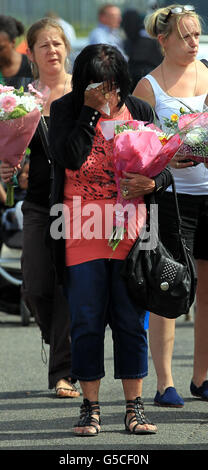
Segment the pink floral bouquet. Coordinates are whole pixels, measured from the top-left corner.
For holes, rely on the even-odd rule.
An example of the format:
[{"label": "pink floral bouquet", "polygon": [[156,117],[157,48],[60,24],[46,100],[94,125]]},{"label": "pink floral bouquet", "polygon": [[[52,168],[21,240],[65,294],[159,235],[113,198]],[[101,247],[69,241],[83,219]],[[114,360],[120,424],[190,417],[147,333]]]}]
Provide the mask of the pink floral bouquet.
[{"label": "pink floral bouquet", "polygon": [[[18,91],[13,87],[11,87],[0,85],[0,157],[1,162],[6,162],[11,166],[16,167],[21,161],[25,153],[29,143],[38,125],[41,115],[43,103],[43,96],[30,84],[28,86],[29,92],[25,92],[22,86]],[[11,207],[14,203],[14,186],[10,182],[7,186],[7,200],[6,204]]]},{"label": "pink floral bouquet", "polygon": [[[122,195],[119,182],[125,172],[137,173],[151,178],[155,176],[163,170],[178,150],[182,142],[181,138],[178,134],[168,137],[163,131],[153,124],[146,124],[141,121],[128,121],[117,123],[111,121],[111,125],[114,125],[114,138],[113,155],[115,171],[115,175],[117,186],[117,203],[121,204],[123,208],[122,213],[117,214],[113,232],[108,243],[114,251],[123,237],[127,224],[127,220],[125,214],[125,205],[131,203],[136,208],[138,204],[143,203],[143,197],[125,200]],[[104,134],[105,137],[105,129]]]}]

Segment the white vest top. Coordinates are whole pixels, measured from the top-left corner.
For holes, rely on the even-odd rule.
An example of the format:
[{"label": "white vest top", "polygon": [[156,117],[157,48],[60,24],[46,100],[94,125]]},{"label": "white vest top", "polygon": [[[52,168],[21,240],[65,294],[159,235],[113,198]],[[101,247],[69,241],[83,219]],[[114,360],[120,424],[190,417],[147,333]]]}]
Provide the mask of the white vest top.
[{"label": "white vest top", "polygon": [[[191,97],[180,98],[172,97],[165,93],[153,76],[149,74],[144,77],[150,82],[155,96],[155,111],[162,126],[164,123],[164,117],[170,118],[173,113],[180,114],[180,108],[184,106],[184,110],[191,111],[185,107],[186,103],[193,111],[202,111],[207,94]],[[190,167],[182,169],[171,169],[175,181],[177,192],[195,195],[199,195],[208,194],[208,170],[202,163],[194,167]],[[170,191],[171,187],[166,189]]]}]

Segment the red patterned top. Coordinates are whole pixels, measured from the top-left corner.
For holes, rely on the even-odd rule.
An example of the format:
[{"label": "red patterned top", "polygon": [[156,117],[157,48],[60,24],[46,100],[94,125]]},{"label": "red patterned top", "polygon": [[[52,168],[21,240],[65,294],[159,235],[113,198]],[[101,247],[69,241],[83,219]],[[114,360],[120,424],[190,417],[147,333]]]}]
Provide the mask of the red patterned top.
[{"label": "red patterned top", "polygon": [[[64,199],[65,208],[66,232],[66,266],[78,264],[95,259],[105,258],[124,259],[132,246],[134,239],[128,239],[127,233],[114,252],[108,245],[108,240],[112,230],[112,225],[110,220],[113,206],[116,202],[117,192],[112,158],[113,150],[113,140],[106,140],[102,133],[100,123],[104,119],[100,118],[96,127],[96,133],[93,144],[92,150],[85,162],[79,170],[74,171],[66,169],[65,174]],[[126,106],[121,114],[114,119],[125,120],[131,120],[132,116]]]}]

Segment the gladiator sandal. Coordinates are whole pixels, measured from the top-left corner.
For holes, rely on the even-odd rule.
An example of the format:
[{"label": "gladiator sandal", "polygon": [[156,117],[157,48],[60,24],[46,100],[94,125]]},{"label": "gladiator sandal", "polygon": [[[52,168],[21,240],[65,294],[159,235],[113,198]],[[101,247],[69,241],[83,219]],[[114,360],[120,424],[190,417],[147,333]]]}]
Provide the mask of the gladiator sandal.
[{"label": "gladiator sandal", "polygon": [[[99,403],[98,401],[92,402],[85,398],[80,408],[80,417],[78,422],[74,427],[74,433],[79,436],[93,436],[97,435],[100,431],[100,426],[101,422],[100,417],[100,410]],[[77,428],[91,428],[95,430],[95,432],[90,431],[89,429],[83,433],[75,430]],[[99,417],[98,419],[93,416],[94,415],[98,415]]]},{"label": "gladiator sandal", "polygon": [[[127,400],[126,403],[126,413],[124,422],[125,426],[125,430],[133,434],[155,434],[157,431],[157,427],[147,419],[144,413],[144,406],[141,397],[138,397],[134,400]],[[128,420],[128,415],[133,415],[129,418]],[[130,425],[134,423],[133,427]]]}]

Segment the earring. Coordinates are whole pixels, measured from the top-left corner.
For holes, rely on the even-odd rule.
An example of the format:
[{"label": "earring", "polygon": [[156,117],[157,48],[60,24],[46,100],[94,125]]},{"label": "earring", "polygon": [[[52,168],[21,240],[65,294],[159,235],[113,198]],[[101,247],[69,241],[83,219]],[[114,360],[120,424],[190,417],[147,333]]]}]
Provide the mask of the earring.
[{"label": "earring", "polygon": [[65,67],[65,71],[68,73],[70,70],[70,64],[71,66],[70,61],[68,55],[65,60],[65,65],[64,63]]},{"label": "earring", "polygon": [[39,72],[37,64],[33,62],[30,62],[30,65],[32,73],[34,78],[37,79],[39,76]]}]

